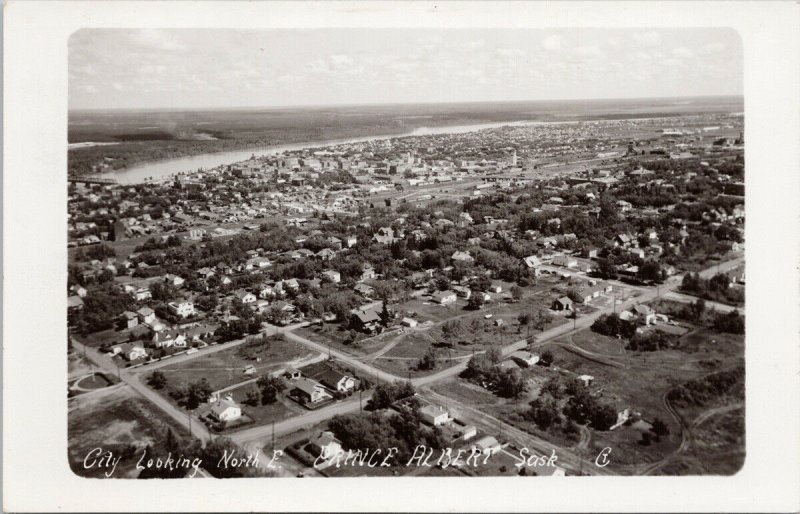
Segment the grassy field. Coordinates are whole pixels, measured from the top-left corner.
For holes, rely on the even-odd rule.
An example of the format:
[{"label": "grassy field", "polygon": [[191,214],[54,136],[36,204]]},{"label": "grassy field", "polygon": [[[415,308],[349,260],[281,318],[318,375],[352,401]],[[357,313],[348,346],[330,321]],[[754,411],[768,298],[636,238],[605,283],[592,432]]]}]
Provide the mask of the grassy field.
[{"label": "grassy field", "polygon": [[[264,345],[257,340],[180,363],[161,368],[171,386],[190,383],[203,378],[207,379],[213,390],[218,390],[279,369],[306,357],[311,357],[316,354],[310,351],[300,344],[280,339],[275,339]],[[256,375],[244,375],[244,368],[249,365],[256,367]]]},{"label": "grassy field", "polygon": [[188,441],[188,433],[148,402],[140,398],[127,387],[121,387],[102,392],[98,391],[89,396],[82,396],[70,402],[68,418],[68,455],[70,466],[77,475],[91,477],[102,477],[105,470],[96,468],[84,469],[83,463],[88,452],[95,448],[101,448],[105,451],[122,452],[134,450],[131,455],[122,459],[113,474],[114,478],[132,478],[138,475],[135,465],[145,446],[156,443],[164,438],[168,429],[172,430],[177,437]]},{"label": "grassy field", "polygon": [[744,426],[745,420],[744,407],[711,418],[692,430],[693,439],[688,451],[679,458],[661,468],[658,474],[667,475],[695,475],[702,474],[725,475],[732,475],[739,471],[744,464],[745,454]]}]

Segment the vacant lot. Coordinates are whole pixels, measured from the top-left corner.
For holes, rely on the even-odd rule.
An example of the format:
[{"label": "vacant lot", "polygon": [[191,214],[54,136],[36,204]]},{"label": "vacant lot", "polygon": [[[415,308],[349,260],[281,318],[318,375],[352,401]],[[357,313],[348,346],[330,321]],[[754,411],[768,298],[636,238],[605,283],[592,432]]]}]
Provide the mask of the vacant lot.
[{"label": "vacant lot", "polygon": [[745,455],[745,431],[744,427],[745,419],[745,408],[739,408],[710,418],[698,426],[693,428],[692,435],[692,442],[687,452],[677,459],[669,463],[659,470],[657,474],[668,475],[694,475],[703,474],[732,475],[739,471],[744,463]]},{"label": "vacant lot", "polygon": [[105,470],[91,469],[84,469],[83,463],[89,451],[95,448],[101,448],[105,451],[112,451],[118,455],[128,455],[120,461],[112,477],[117,478],[130,478],[138,475],[135,465],[145,447],[150,444],[156,444],[164,439],[168,430],[172,430],[175,436],[188,442],[189,434],[149,403],[136,395],[127,387],[119,387],[105,391],[99,391],[87,396],[81,396],[70,402],[68,417],[68,453],[70,466],[76,474],[89,477],[102,477]]},{"label": "vacant lot", "polygon": [[[266,343],[259,339],[228,349],[209,354],[174,365],[161,368],[171,386],[191,383],[206,378],[214,391],[239,383],[245,380],[276,371],[288,365],[294,365],[306,358],[313,358],[316,354],[300,344],[288,341],[281,338],[269,339]],[[253,366],[256,371],[254,375],[247,375],[243,372],[246,366]]]},{"label": "vacant lot", "polygon": [[390,330],[389,333],[376,335],[371,337],[362,333],[355,333],[356,337],[356,341],[351,341],[351,332],[345,328],[342,324],[334,323],[325,323],[322,325],[314,325],[299,328],[294,331],[297,335],[326,346],[328,345],[333,349],[341,351],[360,357],[381,349],[396,332]]}]

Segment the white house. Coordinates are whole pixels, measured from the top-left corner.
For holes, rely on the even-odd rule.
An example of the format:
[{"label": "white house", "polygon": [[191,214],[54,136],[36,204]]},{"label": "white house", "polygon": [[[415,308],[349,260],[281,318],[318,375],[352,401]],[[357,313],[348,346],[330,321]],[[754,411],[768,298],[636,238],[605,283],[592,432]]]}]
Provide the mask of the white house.
[{"label": "white house", "polygon": [[457,299],[456,293],[452,291],[438,291],[432,295],[432,299],[437,303],[444,305],[455,303]]},{"label": "white house", "polygon": [[415,319],[407,317],[404,317],[401,321],[402,324],[410,328],[415,328],[418,324],[418,323]]},{"label": "white house", "polygon": [[560,266],[570,268],[577,267],[577,260],[573,257],[565,255],[557,255],[553,260],[553,265]]},{"label": "white house", "polygon": [[341,452],[342,450],[341,442],[337,440],[332,432],[328,431],[322,431],[319,436],[311,441],[312,444],[320,448],[320,454],[317,459],[323,461],[316,463],[315,467],[319,469],[323,469],[331,465],[335,456]]},{"label": "white house", "polygon": [[321,273],[322,277],[326,278],[332,282],[335,283],[339,283],[341,280],[341,275],[338,271],[332,270],[326,270]]},{"label": "white house", "polygon": [[243,304],[249,304],[257,302],[257,298],[254,294],[247,291],[242,290],[236,292],[235,295]]},{"label": "white house", "polygon": [[510,357],[514,360],[526,367],[530,367],[538,363],[540,359],[539,355],[530,352],[524,351],[514,351]]},{"label": "white house", "polygon": [[165,282],[166,282],[176,287],[179,287],[183,285],[185,281],[182,277],[172,274],[169,274],[165,275]]},{"label": "white house", "polygon": [[142,301],[153,298],[149,289],[145,288],[138,288],[133,292],[133,296],[136,301]]},{"label": "white house", "polygon": [[142,307],[136,311],[137,314],[141,323],[150,324],[154,322],[156,318],[155,313],[151,308],[147,307]]},{"label": "white house", "polygon": [[450,419],[448,411],[443,407],[435,405],[426,405],[419,410],[423,420],[424,421],[434,426],[440,426],[446,424]]},{"label": "white house", "polygon": [[183,300],[168,302],[168,307],[172,313],[183,318],[194,315],[195,313],[194,305],[191,301]]},{"label": "white house", "polygon": [[228,422],[240,418],[242,415],[241,407],[233,401],[232,396],[227,396],[226,398],[218,399],[211,405],[210,412],[211,416],[218,421],[223,422]]},{"label": "white house", "polygon": [[501,446],[494,436],[485,436],[474,443],[474,447],[480,450],[481,454],[485,454],[490,456],[496,454],[501,450]]}]

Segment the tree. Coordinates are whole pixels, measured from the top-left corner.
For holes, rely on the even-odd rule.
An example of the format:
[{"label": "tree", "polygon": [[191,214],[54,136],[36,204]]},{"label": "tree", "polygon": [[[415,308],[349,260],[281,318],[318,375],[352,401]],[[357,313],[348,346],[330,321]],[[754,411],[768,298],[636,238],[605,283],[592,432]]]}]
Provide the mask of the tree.
[{"label": "tree", "polygon": [[515,285],[511,287],[510,292],[511,292],[512,298],[515,302],[519,302],[523,297],[524,293],[524,290],[520,287],[516,285]]},{"label": "tree", "polygon": [[484,304],[484,299],[482,294],[476,293],[477,294],[472,294],[468,300],[467,304],[467,308],[471,310],[477,310],[481,309]]},{"label": "tree", "polygon": [[530,409],[527,414],[530,419],[535,422],[538,427],[543,430],[548,430],[559,417],[559,415],[552,397],[546,400],[540,397],[530,402]]},{"label": "tree", "polygon": [[714,328],[721,331],[736,334],[744,334],[745,330],[745,321],[743,316],[741,316],[737,310],[733,310],[725,314],[717,314],[714,320]]},{"label": "tree", "polygon": [[507,398],[517,398],[526,390],[526,381],[516,369],[508,369],[498,373],[496,384],[497,394]]},{"label": "tree", "polygon": [[461,334],[462,330],[461,324],[459,320],[451,320],[444,323],[441,327],[442,335],[448,344],[452,344],[452,341],[456,338]]},{"label": "tree", "polygon": [[203,378],[198,381],[194,382],[189,385],[186,400],[187,408],[193,409],[202,403],[206,402],[210,396],[212,391],[207,379]]},{"label": "tree", "polygon": [[435,368],[436,364],[436,354],[435,350],[433,346],[429,346],[425,353],[419,360],[417,364],[417,370],[430,370]]},{"label": "tree", "polygon": [[382,305],[382,310],[380,315],[381,323],[384,327],[387,327],[391,321],[392,317],[389,310],[387,306],[387,300],[383,298]]},{"label": "tree", "polygon": [[264,405],[271,404],[277,401],[277,395],[287,387],[285,383],[281,378],[268,375],[266,375],[259,378],[256,383],[261,393],[261,403]]},{"label": "tree", "polygon": [[167,384],[167,379],[164,373],[159,370],[154,370],[150,375],[148,380],[148,384],[155,389],[159,390],[164,388]]},{"label": "tree", "polygon": [[502,358],[502,353],[499,348],[495,347],[490,347],[485,353],[487,359],[494,365],[498,364]]},{"label": "tree", "polygon": [[542,331],[554,320],[553,315],[548,311],[543,309],[539,309],[532,317],[532,326],[536,329]]},{"label": "tree", "polygon": [[662,282],[665,277],[665,273],[662,271],[658,262],[654,260],[646,260],[639,268],[637,276],[642,282]]},{"label": "tree", "polygon": [[257,406],[259,402],[261,395],[257,389],[250,389],[247,393],[244,403],[251,406]]},{"label": "tree", "polygon": [[669,434],[669,429],[665,422],[659,418],[654,418],[651,429],[653,433],[654,433],[658,436],[663,436]]}]

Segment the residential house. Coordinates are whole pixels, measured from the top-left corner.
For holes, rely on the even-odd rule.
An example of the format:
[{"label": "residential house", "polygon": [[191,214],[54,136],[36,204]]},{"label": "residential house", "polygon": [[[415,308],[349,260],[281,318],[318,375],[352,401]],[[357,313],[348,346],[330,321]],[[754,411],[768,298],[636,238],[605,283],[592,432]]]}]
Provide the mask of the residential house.
[{"label": "residential house", "polygon": [[156,320],[155,312],[151,308],[147,307],[142,307],[136,311],[140,322],[146,324],[151,324]]},{"label": "residential house", "polygon": [[540,359],[539,355],[531,352],[525,351],[514,351],[510,356],[510,358],[519,363],[525,367],[529,367],[533,366],[538,363]]},{"label": "residential house", "polygon": [[138,344],[127,343],[123,343],[120,347],[120,353],[123,357],[129,361],[133,361],[147,356],[147,352],[144,347]]},{"label": "residential house", "polygon": [[67,302],[68,312],[72,312],[81,310],[84,306],[84,301],[80,296],[75,295],[67,297]]},{"label": "residential house", "polygon": [[369,285],[363,283],[359,283],[354,286],[354,291],[360,294],[369,300],[375,292],[373,287]]},{"label": "residential house", "polygon": [[452,287],[453,290],[457,295],[466,299],[470,299],[472,292],[470,288],[465,286],[464,286],[457,285]]},{"label": "residential house", "polygon": [[473,263],[474,259],[468,252],[460,251],[456,251],[451,255],[451,260],[454,262]]},{"label": "residential house", "polygon": [[566,255],[557,255],[553,260],[553,265],[569,268],[577,267],[578,264],[576,258]]},{"label": "residential house", "polygon": [[164,276],[165,282],[173,286],[177,287],[181,287],[186,281],[181,277],[173,274],[168,274]]},{"label": "residential house", "polygon": [[356,386],[356,380],[352,377],[329,368],[327,371],[315,377],[318,381],[329,389],[341,393],[348,393],[353,391]]},{"label": "residential house", "polygon": [[430,404],[419,409],[419,412],[424,422],[434,426],[440,426],[446,424],[450,418],[448,411],[444,407]]},{"label": "residential house", "polygon": [[360,309],[353,311],[350,321],[350,326],[352,329],[361,331],[367,333],[373,333],[379,330],[381,319],[376,309],[371,309],[365,310]]},{"label": "residential house", "polygon": [[490,456],[500,452],[502,448],[500,444],[494,436],[485,436],[474,443],[474,447],[482,454]]},{"label": "residential house", "polygon": [[177,316],[184,318],[191,316],[195,314],[195,310],[194,306],[192,302],[187,300],[177,300],[167,303],[168,307],[170,311]]},{"label": "residential house", "polygon": [[341,276],[340,272],[333,270],[326,270],[321,273],[322,277],[328,280],[333,283],[339,283],[341,280]]},{"label": "residential house", "polygon": [[362,265],[362,271],[361,276],[359,280],[361,281],[373,279],[377,277],[376,273],[372,265],[366,263]]},{"label": "residential house", "polygon": [[316,258],[317,258],[323,261],[327,261],[332,259],[335,255],[335,252],[329,248],[323,248],[323,249],[318,252],[317,251]]},{"label": "residential house", "polygon": [[407,317],[403,317],[400,323],[407,327],[412,328],[416,327],[418,324],[417,320]]},{"label": "residential house", "polygon": [[552,309],[557,311],[572,310],[574,306],[573,307],[573,302],[570,298],[566,296],[562,296],[554,301],[552,305]]},{"label": "residential house", "polygon": [[284,371],[283,376],[290,380],[296,380],[303,377],[303,375],[301,371],[289,365]]},{"label": "residential house", "polygon": [[209,412],[212,418],[220,422],[227,422],[235,420],[242,416],[242,409],[233,399],[230,395],[225,398],[218,399],[212,403]]},{"label": "residential house", "polygon": [[184,335],[175,330],[164,330],[160,331],[154,332],[151,341],[155,346],[156,348],[181,347],[187,347],[187,340]]},{"label": "residential house", "polygon": [[275,294],[275,292],[272,286],[265,284],[260,287],[259,293],[259,297],[263,299],[267,299],[272,298]]},{"label": "residential house", "polygon": [[650,307],[646,305],[640,304],[635,306],[632,310],[635,315],[639,321],[645,325],[650,325],[656,323],[656,314],[654,310]]},{"label": "residential house", "polygon": [[332,397],[326,390],[324,386],[316,381],[305,378],[300,378],[293,381],[294,387],[290,392],[290,396],[294,397],[302,404],[310,403],[313,404],[321,402]]},{"label": "residential house", "polygon": [[133,298],[137,301],[142,301],[153,298],[149,288],[139,287],[132,294]]},{"label": "residential house", "polygon": [[129,329],[134,327],[138,325],[138,317],[136,313],[129,311],[124,311],[121,316],[125,328]]},{"label": "residential house", "polygon": [[436,291],[432,296],[433,301],[442,305],[446,305],[448,304],[455,303],[457,299],[456,293],[452,291]]},{"label": "residential house", "polygon": [[234,293],[235,297],[239,299],[243,304],[251,304],[257,302],[257,297],[252,293],[245,290],[239,290]]},{"label": "residential house", "polygon": [[315,467],[318,469],[324,469],[335,463],[335,456],[342,454],[342,445],[340,441],[336,439],[333,433],[329,431],[324,431],[310,442],[311,447],[315,449],[318,453],[315,459]]}]

